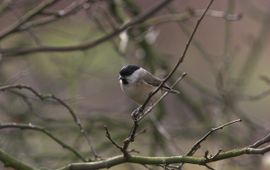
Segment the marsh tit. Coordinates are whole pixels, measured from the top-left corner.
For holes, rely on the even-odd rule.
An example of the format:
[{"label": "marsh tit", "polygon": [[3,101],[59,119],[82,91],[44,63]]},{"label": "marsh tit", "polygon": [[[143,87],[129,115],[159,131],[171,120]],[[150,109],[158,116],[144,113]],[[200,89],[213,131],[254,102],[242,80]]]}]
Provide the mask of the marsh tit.
[{"label": "marsh tit", "polygon": [[[149,72],[141,67],[134,65],[127,65],[122,68],[119,73],[119,79],[121,88],[124,93],[129,97],[134,100],[137,104],[142,105],[146,100],[151,92],[152,92],[161,84],[162,80],[157,77],[153,75]],[[176,93],[180,93],[178,91],[170,88],[169,88],[166,84],[162,86],[161,90],[160,90],[151,98],[150,103],[152,104],[160,98],[164,92]]]}]

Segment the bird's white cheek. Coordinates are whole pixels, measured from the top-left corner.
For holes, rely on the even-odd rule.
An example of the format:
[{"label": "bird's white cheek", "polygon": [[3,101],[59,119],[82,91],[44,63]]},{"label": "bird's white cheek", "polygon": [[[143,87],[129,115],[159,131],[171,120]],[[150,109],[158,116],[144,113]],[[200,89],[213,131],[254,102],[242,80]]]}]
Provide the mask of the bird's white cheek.
[{"label": "bird's white cheek", "polygon": [[123,92],[125,92],[124,85],[122,80],[120,80],[119,83],[120,83],[120,87]]}]

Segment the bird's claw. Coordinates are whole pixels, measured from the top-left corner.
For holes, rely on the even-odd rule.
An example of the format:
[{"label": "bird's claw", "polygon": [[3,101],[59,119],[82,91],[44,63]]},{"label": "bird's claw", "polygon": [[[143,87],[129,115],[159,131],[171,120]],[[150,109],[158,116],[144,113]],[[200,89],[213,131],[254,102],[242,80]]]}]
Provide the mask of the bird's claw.
[{"label": "bird's claw", "polygon": [[143,112],[143,107],[141,106],[137,108],[132,112],[131,116],[133,120],[137,120],[142,116]]}]

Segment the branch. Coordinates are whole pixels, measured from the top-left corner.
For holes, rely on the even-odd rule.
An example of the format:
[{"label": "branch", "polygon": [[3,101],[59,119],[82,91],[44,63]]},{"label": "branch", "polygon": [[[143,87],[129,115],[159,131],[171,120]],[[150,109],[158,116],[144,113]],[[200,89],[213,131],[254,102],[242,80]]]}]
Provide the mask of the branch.
[{"label": "branch", "polygon": [[87,131],[84,128],[79,118],[70,106],[61,99],[53,95],[50,95],[50,98],[53,99],[66,108],[72,116],[73,119],[76,125],[78,126],[81,133],[83,135],[87,142],[90,147],[90,152],[92,152],[95,158],[95,159],[99,158],[99,157],[96,152],[93,146],[88,134],[87,135]]},{"label": "branch", "polygon": [[129,148],[130,143],[134,142],[135,136],[136,138],[136,133],[138,129],[139,125],[139,122],[137,120],[133,120],[133,126],[128,137],[124,140],[124,143],[122,149],[123,147],[123,153],[125,158],[128,158],[129,156],[128,151],[127,153],[128,146]]},{"label": "branch", "polygon": [[107,127],[105,125],[104,127],[106,132],[106,136],[113,145],[122,152],[125,159],[129,159],[129,153],[128,148],[130,144],[131,143],[132,143],[137,135],[138,134],[140,134],[144,132],[145,131],[142,131],[138,133],[137,132],[139,125],[138,121],[137,120],[133,120],[133,124],[134,122],[132,129],[131,129],[129,134],[127,138],[123,141],[123,145],[121,146],[116,143],[112,138]]},{"label": "branch", "polygon": [[229,126],[235,123],[240,122],[241,122],[241,119],[236,119],[238,120],[234,120],[224,124],[215,128],[213,128],[208,132],[200,139],[197,141],[186,155],[188,156],[192,156],[200,147],[200,144],[208,138],[208,136],[209,136],[213,133],[224,128],[224,127]]},{"label": "branch", "polygon": [[173,1],[171,0],[163,0],[148,10],[124,25],[110,33],[109,33],[102,37],[96,40],[84,43],[77,45],[68,46],[60,47],[45,46],[32,48],[33,47],[18,49],[19,48],[2,49],[0,52],[2,56],[2,57],[13,56],[23,55],[42,52],[65,52],[76,51],[80,51],[92,48],[97,46],[116,36],[127,29],[136,25],[144,21],[150,17],[161,9],[169,3]]},{"label": "branch", "polygon": [[[186,156],[190,156],[194,155],[196,151],[200,148],[202,142],[206,140],[210,135],[219,130],[223,129],[223,128],[231,125],[238,122],[241,122],[241,119],[236,119],[238,120],[234,120],[224,124],[215,128],[213,128],[208,132],[200,139],[194,144],[190,150],[186,155]],[[179,169],[181,169],[184,164],[180,164],[178,168]],[[219,153],[218,151],[218,154],[213,157],[216,157]]]},{"label": "branch", "polygon": [[105,125],[104,128],[106,132],[106,136],[112,144],[122,152],[124,151],[122,150],[123,148],[116,143],[112,138],[107,127]]},{"label": "branch", "polygon": [[269,96],[270,94],[270,89],[268,89],[264,91],[259,93],[260,94],[258,94],[251,96],[244,96],[240,98],[243,100],[254,101],[262,99]]},{"label": "branch", "polygon": [[[181,13],[171,14],[162,15],[148,20],[141,24],[141,25],[146,26],[150,26],[164,24],[170,22],[176,22],[185,21],[194,17],[196,17],[201,16],[204,10],[194,10],[190,9],[185,12]],[[213,17],[222,18],[227,21],[237,21],[241,19],[243,15],[239,14],[227,14],[227,13],[223,11],[211,10],[207,10],[209,11],[205,14],[208,16]]]},{"label": "branch", "polygon": [[35,113],[33,111],[34,109],[31,102],[30,102],[28,97],[25,95],[19,92],[14,90],[10,90],[10,93],[20,97],[28,107],[28,111],[31,113]]},{"label": "branch", "polygon": [[25,85],[16,84],[14,85],[10,85],[0,86],[0,91],[3,91],[13,89],[25,89],[29,91],[39,98],[41,101],[49,99],[51,99],[55,101],[61,105],[65,108],[67,109],[71,116],[72,116],[73,120],[78,127],[81,133],[85,138],[87,142],[90,147],[90,151],[92,152],[96,159],[97,158],[99,157],[95,151],[94,146],[93,148],[92,143],[80,120],[79,118],[70,106],[61,99],[57,97],[56,96],[51,94],[52,95],[44,95],[36,91],[36,90],[29,86]]},{"label": "branch", "polygon": [[38,170],[38,169],[19,160],[10,155],[1,149],[0,150],[0,161],[3,162],[4,166],[9,167],[11,167],[17,170]]},{"label": "branch", "polygon": [[[169,94],[169,92],[165,92],[159,99],[144,112],[143,111],[142,117],[141,115],[138,119],[138,121],[140,121],[152,111],[161,100]],[[184,72],[185,73],[181,73],[183,74],[174,82],[170,88],[173,88],[178,83],[182,80],[183,80],[183,78],[188,74]]]},{"label": "branch", "polygon": [[206,166],[205,165],[208,163],[227,159],[241,156],[242,155],[255,155],[259,154],[260,155],[270,151],[270,145],[266,146],[266,147],[258,149],[247,147],[242,148],[238,149],[234,149],[226,152],[223,152],[214,157],[209,159],[204,157],[205,156],[200,157],[186,156],[181,156],[159,157],[153,157],[141,156],[129,155],[129,159],[127,159],[122,155],[116,156],[105,160],[87,163],[73,163],[59,169],[57,170],[87,170],[91,169],[92,170],[104,168],[110,168],[110,167],[125,163],[134,163],[146,165],[162,165],[180,163],[187,163]]},{"label": "branch", "polygon": [[73,148],[66,144],[62,141],[56,137],[47,130],[44,128],[40,126],[34,125],[30,123],[29,124],[25,124],[9,123],[0,123],[0,129],[13,128],[15,128],[23,130],[28,129],[26,130],[31,130],[38,131],[43,133],[49,137],[65,149],[69,150],[71,152],[77,157],[81,160],[85,162],[87,161],[84,157]]},{"label": "branch", "polygon": [[0,33],[0,40],[6,37],[14,32],[23,24],[31,19],[37,15],[43,10],[57,2],[56,0],[46,0],[48,1],[44,1],[36,6],[36,7],[28,12],[18,20],[14,23],[8,27],[8,28],[1,32]]},{"label": "branch", "polygon": [[[197,29],[205,15],[207,11],[210,7],[213,1],[214,0],[211,0],[207,7],[205,11],[198,21],[187,43],[183,53],[182,55],[179,59],[177,63],[169,74],[161,83],[158,88],[151,93],[146,100],[142,106],[133,111],[132,115],[134,115],[133,122],[133,127],[130,132],[129,136],[124,140],[124,143],[122,149],[123,154],[126,159],[129,159],[129,155],[127,151],[128,147],[130,144],[130,143],[134,141],[138,127],[139,127],[139,121],[147,114],[151,112],[151,111],[160,100],[168,94],[166,93],[149,109],[144,113],[144,110],[146,106],[150,100],[161,88],[175,72],[179,66],[183,61],[186,55],[186,53],[195,34]],[[183,73],[180,78],[176,81],[176,83],[181,80],[183,79],[186,74],[187,73]],[[140,116],[142,117],[138,117],[139,116]],[[142,116],[141,115],[142,112]]]},{"label": "branch", "polygon": [[261,146],[262,145],[266,143],[269,143],[270,141],[270,133],[263,138],[257,141],[249,147],[253,148],[256,148]]},{"label": "branch", "polygon": [[43,18],[29,22],[25,23],[19,27],[16,31],[24,31],[30,28],[38,27],[41,26],[57,21],[59,21],[59,19],[62,19],[71,15],[79,11],[85,5],[91,1],[92,0],[84,0],[80,1],[75,1],[73,2],[69,5],[63,9],[60,10],[53,14],[48,17]]},{"label": "branch", "polygon": [[192,40],[194,36],[197,31],[200,24],[207,12],[214,0],[210,0],[210,1],[206,9],[200,18],[199,18],[187,43],[182,54],[178,60],[176,64],[172,70],[167,76],[161,83],[158,88],[151,93],[148,97],[144,103],[141,107],[140,111],[142,112],[151,99],[162,87],[170,78],[175,72],[178,68],[179,66],[184,60],[186,56],[186,54],[190,46]]}]

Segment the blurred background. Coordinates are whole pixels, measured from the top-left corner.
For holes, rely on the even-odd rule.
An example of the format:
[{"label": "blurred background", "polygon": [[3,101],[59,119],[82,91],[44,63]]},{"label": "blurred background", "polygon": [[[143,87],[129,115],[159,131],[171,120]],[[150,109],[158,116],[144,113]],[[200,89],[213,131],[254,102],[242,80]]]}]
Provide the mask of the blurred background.
[{"label": "blurred background", "polygon": [[[41,94],[54,94],[68,104],[79,117],[88,134],[97,155],[104,158],[121,154],[105,137],[104,124],[108,127],[114,140],[120,143],[124,140],[132,126],[131,113],[137,106],[121,92],[118,80],[118,72],[125,64],[135,64],[145,68],[162,78],[170,72],[181,55],[197,20],[209,2],[205,0],[175,0],[147,20],[94,47],[83,46],[110,33],[149,9],[159,2],[154,0],[77,0],[40,1],[34,0],[1,0],[0,5],[0,85],[21,84],[30,86]],[[248,146],[268,133],[270,129],[269,122],[270,85],[269,64],[270,0],[224,0],[214,2],[195,35],[184,62],[170,80],[171,85],[183,72],[187,72],[187,77],[177,85],[176,89],[181,91],[181,95],[168,95],[142,123],[139,128],[147,131],[139,135],[131,146],[142,155],[157,156],[184,155],[196,141],[212,128],[232,120],[240,118],[242,122],[219,131],[206,140],[196,155],[202,157],[207,150],[213,155],[220,150],[227,150]],[[94,158],[93,153],[89,151],[88,143],[80,132],[66,108],[54,100],[42,100],[25,89],[13,89],[0,92],[0,123],[30,123],[43,127],[88,158]],[[0,129],[0,148],[20,159],[37,167],[58,168],[70,163],[80,161],[74,154],[64,149],[49,137],[39,132],[15,129]],[[262,156],[245,156],[210,164],[213,168],[221,170],[237,169],[270,170],[270,154]],[[124,164],[110,169],[119,170],[147,169],[141,165]],[[183,169],[206,169],[205,167],[184,164]],[[150,166],[150,168],[159,169],[163,168]],[[58,50],[59,46],[68,48]],[[5,169],[1,162],[0,169]]]}]

